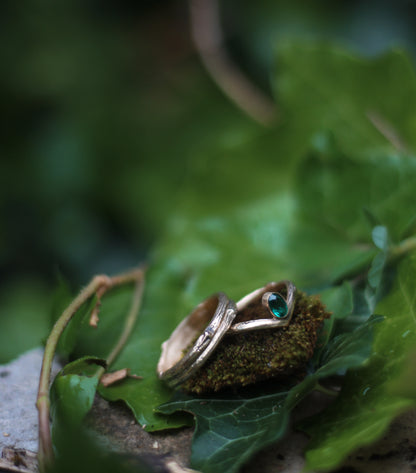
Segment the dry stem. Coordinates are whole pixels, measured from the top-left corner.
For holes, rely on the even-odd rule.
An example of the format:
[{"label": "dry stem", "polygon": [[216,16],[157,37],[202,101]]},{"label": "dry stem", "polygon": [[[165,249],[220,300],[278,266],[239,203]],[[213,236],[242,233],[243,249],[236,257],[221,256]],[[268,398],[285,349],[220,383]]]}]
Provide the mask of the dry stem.
[{"label": "dry stem", "polygon": [[[138,313],[144,285],[144,270],[136,269],[113,277],[103,275],[95,276],[91,281],[79,294],[64,311],[55,324],[46,343],[40,376],[36,406],[38,410],[39,448],[38,456],[39,470],[43,471],[53,462],[53,452],[50,429],[50,404],[49,393],[51,366],[59,339],[71,319],[84,303],[96,293],[98,297],[97,304],[93,311],[96,318],[101,298],[110,288],[134,282],[136,285],[131,308],[127,317],[124,329],[116,345],[108,357],[108,365],[112,363],[118,355],[126,341],[132,329]],[[98,375],[103,375],[104,371]]]},{"label": "dry stem", "polygon": [[276,111],[274,103],[248,79],[229,57],[224,48],[219,13],[218,0],[190,0],[190,16],[192,37],[203,64],[215,82],[232,101],[253,119],[264,125],[270,125],[276,117]]}]

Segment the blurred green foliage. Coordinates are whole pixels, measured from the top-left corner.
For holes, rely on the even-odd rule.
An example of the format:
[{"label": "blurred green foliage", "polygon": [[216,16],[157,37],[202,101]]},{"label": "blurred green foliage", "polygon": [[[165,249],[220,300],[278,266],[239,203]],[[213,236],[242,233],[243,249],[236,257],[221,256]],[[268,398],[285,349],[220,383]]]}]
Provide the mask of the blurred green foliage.
[{"label": "blurred green foliage", "polygon": [[[101,0],[82,0],[56,2],[49,0],[3,0],[0,6],[0,58],[3,69],[0,79],[0,101],[4,123],[0,130],[0,342],[0,362],[10,359],[26,348],[36,345],[46,336],[49,317],[49,288],[59,269],[77,286],[98,272],[112,273],[133,265],[144,258],[156,237],[163,231],[167,220],[185,205],[181,190],[184,184],[205,175],[214,149],[229,153],[263,131],[225,99],[201,67],[189,39],[186,2],[176,0]],[[228,48],[235,59],[253,80],[268,91],[275,42],[290,36],[341,40],[363,52],[375,53],[392,43],[403,43],[414,49],[415,31],[415,6],[410,2],[330,2],[282,1],[262,0],[258,2],[227,0],[221,3],[223,23]],[[243,188],[238,198],[250,198]],[[212,185],[201,177],[201,186]]]},{"label": "blurred green foliage", "polygon": [[[154,417],[153,408],[171,395],[156,379],[154,369],[161,341],[182,315],[208,292],[223,284],[237,297],[270,276],[297,277],[301,284],[323,286],[370,261],[375,252],[362,214],[354,212],[363,202],[374,210],[396,242],[405,236],[411,218],[413,189],[406,185],[415,169],[412,159],[381,151],[387,142],[371,121],[372,106],[398,128],[405,142],[414,149],[415,78],[406,58],[395,53],[376,61],[356,61],[334,49],[285,47],[287,38],[324,39],[343,43],[369,56],[397,43],[415,51],[416,5],[409,1],[352,1],[223,0],[221,6],[227,49],[249,77],[269,94],[275,93],[284,119],[271,133],[250,120],[224,97],[201,67],[189,39],[186,2],[177,0],[80,0],[56,2],[52,0],[3,0],[0,6],[0,58],[4,73],[0,77],[0,101],[5,122],[0,129],[0,363],[40,343],[47,334],[53,306],[50,289],[60,271],[77,287],[98,272],[114,273],[144,260],[155,240],[159,241],[140,328],[118,363],[127,363],[145,377],[139,386],[130,379],[119,389],[100,390],[110,399],[128,399],[141,423],[149,422],[149,429],[172,426],[183,421]],[[80,341],[105,356],[128,300],[121,290],[113,295],[102,314],[101,330]],[[389,386],[382,384],[357,405],[348,404],[353,392],[346,391],[345,431],[353,433],[364,424],[348,422],[357,412],[367,423],[367,403],[377,405],[379,413],[385,408],[384,395]],[[371,375],[388,378],[397,371],[395,363],[380,367],[374,362],[367,378],[350,373],[350,386],[359,391]],[[391,403],[373,437],[378,436],[398,411],[412,403],[399,394]],[[72,382],[86,383],[75,373],[68,378],[60,377],[60,388],[72,407]],[[406,300],[397,290],[377,309],[391,313]],[[309,464],[320,467],[321,450],[328,440],[319,438],[309,454]],[[388,345],[400,339],[394,330],[379,333],[375,343]],[[352,304],[352,294],[347,286],[337,295],[339,307]],[[373,265],[374,281],[380,284],[385,258]],[[406,295],[411,293],[414,264],[406,270]],[[270,82],[277,44],[280,51],[276,74]],[[405,319],[398,329],[406,335],[414,326]],[[328,441],[341,440],[347,452],[353,448],[339,433]],[[85,392],[89,408],[95,389],[95,381]],[[337,148],[333,149],[329,130],[336,130]],[[337,418],[324,419],[339,432]],[[73,341],[70,335],[62,343],[70,351]],[[302,167],[293,173],[298,158],[305,157]],[[364,143],[371,148],[371,157],[360,148]],[[302,224],[292,226],[295,211]],[[400,364],[408,352],[398,350]],[[267,171],[278,162],[278,174]],[[338,448],[334,448],[334,463],[339,462]],[[314,151],[306,156],[314,136]],[[341,197],[348,192],[352,198],[344,202]],[[279,186],[279,198],[274,198],[274,188]]]}]

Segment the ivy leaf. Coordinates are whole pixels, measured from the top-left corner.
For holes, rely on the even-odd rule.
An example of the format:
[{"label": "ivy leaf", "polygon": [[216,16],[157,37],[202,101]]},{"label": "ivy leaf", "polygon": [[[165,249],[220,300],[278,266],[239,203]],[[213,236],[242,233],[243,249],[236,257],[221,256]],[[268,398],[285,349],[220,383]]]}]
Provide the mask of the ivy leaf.
[{"label": "ivy leaf", "polygon": [[382,321],[384,317],[376,316],[372,316],[367,322],[356,328],[353,332],[345,334],[339,335],[330,341],[326,346],[322,356],[322,365],[317,371],[320,377],[327,376],[337,373],[345,368],[358,367],[363,366],[363,361],[368,359],[371,354],[371,347],[373,334],[372,330],[374,325]]},{"label": "ivy leaf", "polygon": [[[349,373],[346,377],[343,390],[337,400],[318,418],[312,419],[302,427],[311,435],[312,439],[306,453],[307,467],[310,470],[329,471],[339,465],[347,455],[358,447],[372,443],[382,435],[390,423],[398,414],[416,405],[415,396],[409,396],[405,386],[397,388],[397,382],[406,366],[409,355],[413,352],[416,341],[415,319],[416,303],[414,285],[416,274],[416,254],[409,258],[403,260],[399,268],[396,283],[389,296],[377,304],[376,311],[385,315],[385,322],[376,328],[374,346],[374,354],[366,368]],[[410,378],[409,383],[414,382]]]},{"label": "ivy leaf", "polygon": [[61,411],[59,415],[65,418],[65,423],[74,426],[79,426],[87,413],[91,409],[99,379],[94,377],[91,378],[73,374],[69,375],[58,376],[55,381],[53,389],[54,393],[53,396],[55,400],[56,408]]},{"label": "ivy leaf", "polygon": [[318,349],[315,350],[314,357],[319,360],[320,354],[332,336],[337,321],[344,319],[352,313],[353,309],[353,294],[351,285],[346,281],[341,285],[332,287],[320,292],[320,296],[321,300],[325,305],[328,311],[332,314],[330,318],[325,320],[317,344]]},{"label": "ivy leaf", "polygon": [[314,373],[309,375],[300,383],[289,390],[280,390],[272,394],[259,394],[253,397],[198,399],[185,396],[181,399],[159,406],[158,411],[165,414],[171,414],[179,410],[193,413],[196,419],[196,428],[193,439],[191,461],[193,467],[205,473],[211,473],[221,471],[235,472],[251,457],[258,451],[282,438],[286,431],[291,410],[307,395],[314,390],[320,379],[350,368],[362,366],[370,356],[373,325],[381,321],[381,317],[374,317],[354,332],[337,337],[328,346],[323,357],[323,365]]},{"label": "ivy leaf", "polygon": [[196,427],[192,445],[191,466],[205,473],[222,471],[235,472],[257,451],[268,444],[282,437],[286,430],[290,412],[285,405],[288,393],[285,391],[256,398],[219,399],[206,399],[186,398],[159,406],[158,411],[167,414],[171,414],[179,410],[183,410],[194,414],[196,419]]},{"label": "ivy leaf", "polygon": [[51,411],[53,419],[60,417],[65,419],[65,423],[75,427],[79,426],[91,407],[99,380],[98,376],[94,376],[94,371],[97,371],[97,366],[105,366],[105,361],[94,357],[84,357],[66,365],[56,377],[51,388],[51,395],[52,407]]},{"label": "ivy leaf", "polygon": [[105,361],[94,357],[84,357],[66,365],[56,377],[51,388],[51,416],[53,420],[53,426],[52,430],[55,446],[59,447],[65,441],[66,435],[66,430],[76,431],[80,426],[87,413],[89,412],[92,406],[99,381],[99,376],[96,374],[98,366],[106,366]]}]

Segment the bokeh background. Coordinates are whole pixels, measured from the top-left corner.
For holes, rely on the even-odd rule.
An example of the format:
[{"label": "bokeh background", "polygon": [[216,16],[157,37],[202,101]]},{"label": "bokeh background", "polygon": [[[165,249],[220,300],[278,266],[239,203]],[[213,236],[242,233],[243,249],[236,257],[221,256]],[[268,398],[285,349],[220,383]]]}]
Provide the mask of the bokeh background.
[{"label": "bokeh background", "polygon": [[[226,98],[203,69],[190,37],[187,1],[173,0],[3,0],[0,4],[0,99],[2,114],[0,133],[0,363],[6,362],[25,350],[38,345],[48,332],[53,288],[59,275],[64,275],[75,289],[99,272],[113,273],[129,268],[144,260],[169,218],[176,213],[176,197],[194,166],[209,167],[209,150],[228,145],[258,127]],[[270,76],[274,68],[274,45],[280,40],[295,37],[310,41],[322,39],[338,43],[364,55],[375,55],[390,47],[403,47],[414,55],[416,43],[416,1],[375,1],[221,0],[221,16],[227,49],[234,60],[254,83],[271,96]]]}]

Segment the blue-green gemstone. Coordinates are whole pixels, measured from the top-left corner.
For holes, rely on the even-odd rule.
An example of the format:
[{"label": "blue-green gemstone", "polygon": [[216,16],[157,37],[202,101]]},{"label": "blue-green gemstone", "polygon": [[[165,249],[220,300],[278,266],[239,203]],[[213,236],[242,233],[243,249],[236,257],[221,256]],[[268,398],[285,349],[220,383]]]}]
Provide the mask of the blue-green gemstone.
[{"label": "blue-green gemstone", "polygon": [[268,300],[268,304],[270,309],[274,315],[274,316],[278,318],[285,318],[288,312],[288,308],[286,302],[280,294],[276,293],[272,293],[269,297]]}]

